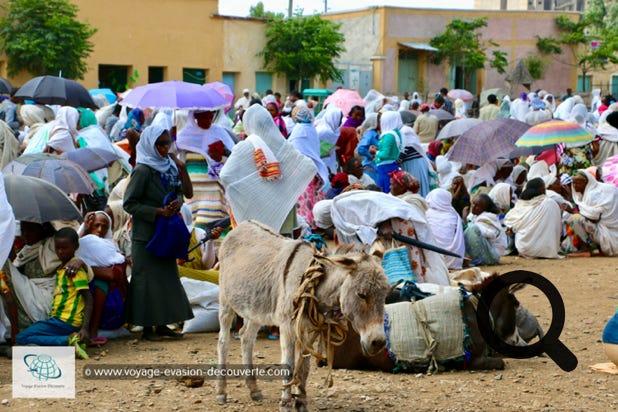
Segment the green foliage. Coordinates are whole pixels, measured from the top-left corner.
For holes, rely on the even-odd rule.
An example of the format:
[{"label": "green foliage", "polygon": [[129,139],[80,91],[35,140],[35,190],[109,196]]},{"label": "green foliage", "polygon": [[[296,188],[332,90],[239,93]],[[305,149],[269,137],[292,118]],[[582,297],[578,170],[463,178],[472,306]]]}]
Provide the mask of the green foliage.
[{"label": "green foliage", "polygon": [[79,22],[76,18],[78,7],[66,0],[9,0],[5,6],[7,15],[0,20],[0,45],[8,58],[7,68],[10,75],[14,75],[21,70],[26,70],[35,76],[42,75],[58,75],[61,71],[64,78],[82,79],[88,68],[84,60],[88,57],[93,50],[93,44],[89,39],[97,32],[87,24]]},{"label": "green foliage", "polygon": [[524,59],[524,62],[528,71],[534,80],[539,80],[543,78],[547,67],[547,61],[543,58],[536,55],[531,55]]},{"label": "green foliage", "polygon": [[[583,77],[592,70],[604,70],[608,63],[618,63],[618,58],[616,54],[618,50],[618,27],[616,23],[618,19],[618,3],[612,2],[608,9],[602,0],[590,0],[586,12],[578,21],[574,21],[563,15],[556,18],[555,23],[559,33],[558,37],[537,37],[537,48],[542,55],[559,57],[563,52],[563,47],[573,57]],[[594,51],[591,45],[591,41],[597,41],[599,45]]]},{"label": "green foliage", "polygon": [[255,6],[250,6],[250,12],[249,17],[258,18],[268,19],[283,18],[285,14],[281,13],[275,13],[270,11],[266,11],[262,2],[258,2]]},{"label": "green foliage", "polygon": [[263,58],[264,68],[278,74],[282,74],[291,79],[300,79],[317,77],[322,82],[341,79],[341,71],[334,66],[333,60],[340,56],[345,50],[343,46],[344,37],[338,30],[340,25],[327,20],[323,20],[317,15],[308,17],[296,16],[290,19],[276,18],[267,22],[266,27],[266,47],[257,55]]},{"label": "green foliage", "polygon": [[430,45],[438,49],[433,55],[431,61],[435,64],[439,64],[447,60],[451,66],[458,66],[463,69],[465,82],[467,87],[473,72],[484,67],[487,62],[500,73],[504,73],[508,63],[505,52],[496,50],[492,52],[492,59],[487,57],[486,52],[489,47],[495,47],[499,45],[491,40],[485,41],[482,40],[481,33],[477,30],[487,25],[487,18],[478,18],[471,21],[467,21],[456,19],[452,20],[447,26],[445,32],[435,37],[430,40]]}]

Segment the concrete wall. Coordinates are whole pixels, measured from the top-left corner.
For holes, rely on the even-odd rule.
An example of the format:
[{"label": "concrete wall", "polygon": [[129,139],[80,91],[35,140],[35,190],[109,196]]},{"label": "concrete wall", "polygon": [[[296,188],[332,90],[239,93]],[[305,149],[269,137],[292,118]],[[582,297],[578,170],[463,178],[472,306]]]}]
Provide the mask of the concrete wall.
[{"label": "concrete wall", "polygon": [[[400,42],[421,43],[429,43],[430,39],[443,32],[448,22],[454,19],[472,20],[476,18],[487,17],[489,25],[481,30],[483,39],[496,41],[498,49],[507,53],[509,60],[509,69],[513,68],[518,60],[536,52],[536,35],[547,36],[557,33],[553,20],[562,13],[551,12],[452,10],[415,9],[390,7],[380,7],[353,13],[356,20],[351,21],[349,13],[327,14],[322,17],[339,22],[348,22],[341,29],[346,38],[346,49],[353,50],[370,49],[374,55],[382,56],[379,60],[374,59],[374,88],[385,93],[393,93],[397,88],[398,51],[402,48]],[[571,65],[572,56],[565,54],[550,65],[544,79],[532,84],[533,88],[543,88],[557,93],[575,85],[577,81],[577,73]],[[448,87],[449,69],[446,64],[437,66],[429,62],[430,52],[419,51],[419,77],[426,88],[421,93],[434,92],[442,87]],[[477,90],[505,86],[504,75],[488,67],[477,74]],[[377,38],[359,24],[363,15],[365,19],[378,14],[383,27]],[[367,63],[367,53],[357,52],[346,56],[358,63]],[[488,56],[494,48],[490,47],[488,51]],[[519,87],[514,87],[513,92],[517,91]],[[572,19],[578,15],[572,14]]]}]

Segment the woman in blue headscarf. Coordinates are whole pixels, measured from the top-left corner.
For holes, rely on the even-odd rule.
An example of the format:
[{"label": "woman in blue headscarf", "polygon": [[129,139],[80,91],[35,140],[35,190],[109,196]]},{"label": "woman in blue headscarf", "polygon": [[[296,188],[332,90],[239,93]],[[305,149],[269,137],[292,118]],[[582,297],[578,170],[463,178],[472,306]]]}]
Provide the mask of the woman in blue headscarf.
[{"label": "woman in blue headscarf", "polygon": [[[165,325],[182,321],[193,318],[191,307],[179,279],[176,258],[163,258],[152,255],[146,248],[147,243],[152,239],[155,233],[155,221],[158,216],[170,217],[179,212],[184,196],[192,197],[192,185],[185,165],[169,152],[172,141],[169,132],[159,122],[144,129],[137,147],[136,166],[131,175],[124,197],[123,206],[126,212],[132,215],[132,255],[133,261],[132,276],[128,291],[127,304],[127,321],[133,324],[144,326],[143,339],[158,341],[164,337],[179,338],[183,335],[173,331]],[[178,198],[163,206],[164,198],[173,191]]]}]

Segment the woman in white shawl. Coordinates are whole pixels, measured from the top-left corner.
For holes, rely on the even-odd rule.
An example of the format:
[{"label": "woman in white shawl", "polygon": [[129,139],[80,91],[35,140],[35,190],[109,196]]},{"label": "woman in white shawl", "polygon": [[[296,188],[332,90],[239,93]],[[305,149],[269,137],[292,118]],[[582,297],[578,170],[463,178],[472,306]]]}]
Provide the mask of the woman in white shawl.
[{"label": "woman in white shawl", "polygon": [[215,112],[209,111],[189,111],[186,124],[178,134],[176,144],[179,151],[179,156],[186,164],[193,186],[193,197],[186,199],[186,202],[192,210],[194,223],[198,227],[204,228],[208,223],[228,216],[225,193],[219,181],[219,173],[227,157],[234,146],[233,141],[226,130],[214,123]]},{"label": "woman in white shawl", "polygon": [[329,105],[325,110],[324,114],[316,124],[316,130],[319,138],[321,157],[329,172],[333,174],[337,173],[338,167],[336,157],[336,143],[339,137],[339,130],[342,123],[343,116],[343,112],[333,105]]},{"label": "woman in white shawl", "polygon": [[595,246],[599,247],[601,252],[609,257],[618,254],[618,189],[611,184],[598,182],[590,173],[584,170],[578,170],[572,178],[572,197],[580,212],[573,215],[567,220],[567,236],[562,245],[565,252],[594,250]]},{"label": "woman in white shawl", "polygon": [[426,198],[429,208],[426,212],[426,217],[431,230],[434,236],[437,246],[453,252],[460,255],[460,258],[444,255],[443,257],[448,268],[451,269],[461,269],[463,264],[463,257],[465,253],[465,245],[463,233],[463,224],[461,219],[451,204],[452,198],[451,194],[446,190],[439,188],[431,191]]},{"label": "woman in white shawl", "polygon": [[544,182],[542,178],[534,178],[527,183],[526,187],[514,208],[507,213],[504,220],[505,225],[515,233],[515,246],[521,256],[532,258],[559,258],[560,240],[562,231],[561,212],[560,206],[552,199],[546,195]]},{"label": "woman in white shawl", "polygon": [[[13,247],[13,243],[15,235],[15,220],[12,208],[8,202],[4,186],[4,178],[0,171],[0,231],[3,235],[0,241],[0,271],[5,270],[5,264]],[[4,305],[0,301],[0,343],[3,343],[11,334],[9,333],[10,323],[4,312]],[[4,274],[0,274],[0,283],[5,283]]]},{"label": "woman in white shawl", "polygon": [[93,286],[93,309],[90,326],[90,345],[101,345],[107,342],[106,338],[98,336],[98,332],[107,296],[112,288],[119,288],[121,295],[125,298],[128,284],[124,268],[125,258],[119,251],[112,238],[112,218],[106,213],[101,211],[87,213],[84,222],[80,227],[78,232],[80,236],[79,247],[75,255],[92,268],[94,273]]},{"label": "woman in white shawl", "polygon": [[474,198],[471,208],[464,208],[462,219],[466,224],[464,231],[464,236],[466,248],[466,253],[470,260],[470,264],[474,266],[483,265],[493,265],[498,263],[501,256],[506,253],[508,244],[506,234],[504,229],[498,218],[498,209],[490,197],[486,194],[480,194]]},{"label": "woman in white shawl", "polygon": [[435,164],[438,175],[440,187],[447,190],[451,187],[452,180],[457,176],[461,175],[455,170],[453,170],[453,163],[448,160],[446,156],[440,155],[436,157]]},{"label": "woman in white shawl", "polygon": [[328,170],[320,156],[320,141],[316,130],[312,123],[313,121],[313,116],[309,108],[303,107],[293,109],[292,116],[296,123],[287,141],[294,146],[294,148],[307,157],[313,162],[317,169],[317,174],[300,197],[297,206],[297,213],[306,219],[307,223],[313,228],[316,228],[313,213],[313,207],[316,203],[325,198],[323,191],[321,189],[325,183],[329,181]]},{"label": "woman in white shawl", "polygon": [[[596,153],[593,159],[593,164],[600,167],[608,158],[618,154],[618,112],[612,111],[606,116],[605,122],[599,124],[597,131],[599,137],[600,135],[600,140],[592,145],[598,145],[595,151]],[[610,111],[608,110],[604,114]]]},{"label": "woman in white shawl", "polygon": [[546,111],[547,110],[551,112],[553,118],[553,113],[555,112],[556,108],[556,104],[555,99],[553,95],[548,93],[543,98],[543,102],[545,102],[546,107]]},{"label": "woman in white shawl", "polygon": [[455,113],[455,119],[460,119],[467,118],[467,108],[465,102],[461,99],[457,98],[454,103]]},{"label": "woman in white shawl", "polygon": [[46,127],[41,127],[25,149],[24,154],[39,153],[51,153],[60,154],[71,151],[76,150],[76,140],[79,120],[80,116],[76,108],[64,106],[58,110],[55,120],[46,125]]},{"label": "woman in white shawl", "polygon": [[479,168],[473,171],[466,185],[469,189],[471,195],[476,194],[482,187],[486,187],[485,193],[489,192],[490,188],[495,185],[495,176],[498,171],[498,167],[496,161],[489,161],[483,165]]}]

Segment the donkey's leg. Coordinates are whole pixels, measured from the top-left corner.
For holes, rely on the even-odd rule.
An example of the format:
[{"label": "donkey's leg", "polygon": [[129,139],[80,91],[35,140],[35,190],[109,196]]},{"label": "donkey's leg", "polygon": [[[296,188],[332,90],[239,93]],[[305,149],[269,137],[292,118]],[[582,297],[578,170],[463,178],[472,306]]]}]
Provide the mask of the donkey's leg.
[{"label": "donkey's leg", "polygon": [[[295,407],[297,411],[304,412],[308,411],[307,404],[306,387],[309,374],[310,370],[310,357],[305,357],[301,365],[301,369],[299,372],[299,377],[300,381],[297,386],[296,396],[295,403]],[[296,354],[296,356],[300,356],[300,354]]]},{"label": "donkey's leg", "polygon": [[[293,374],[295,365],[294,360],[295,362],[295,338],[293,329],[291,323],[281,323],[280,328],[281,364],[281,366],[288,366]],[[291,381],[292,376],[288,376],[283,378],[283,386],[282,395],[280,403],[280,411],[290,412],[294,410],[294,399],[292,398],[291,387],[286,385]]]},{"label": "donkey's leg", "polygon": [[[225,368],[230,341],[230,330],[234,316],[234,312],[230,306],[222,303],[219,310],[219,318],[220,330],[218,340],[218,368]],[[222,372],[217,377],[217,402],[220,404],[225,404],[227,396],[226,395],[226,378]]]},{"label": "donkey's leg", "polygon": [[[251,370],[253,369],[253,353],[254,345],[260,325],[254,321],[245,319],[245,323],[242,329],[241,336],[241,346],[242,352],[243,368]],[[263,400],[263,396],[257,385],[257,377],[253,375],[246,375],[245,382],[250,391],[251,400],[258,401]]]}]

